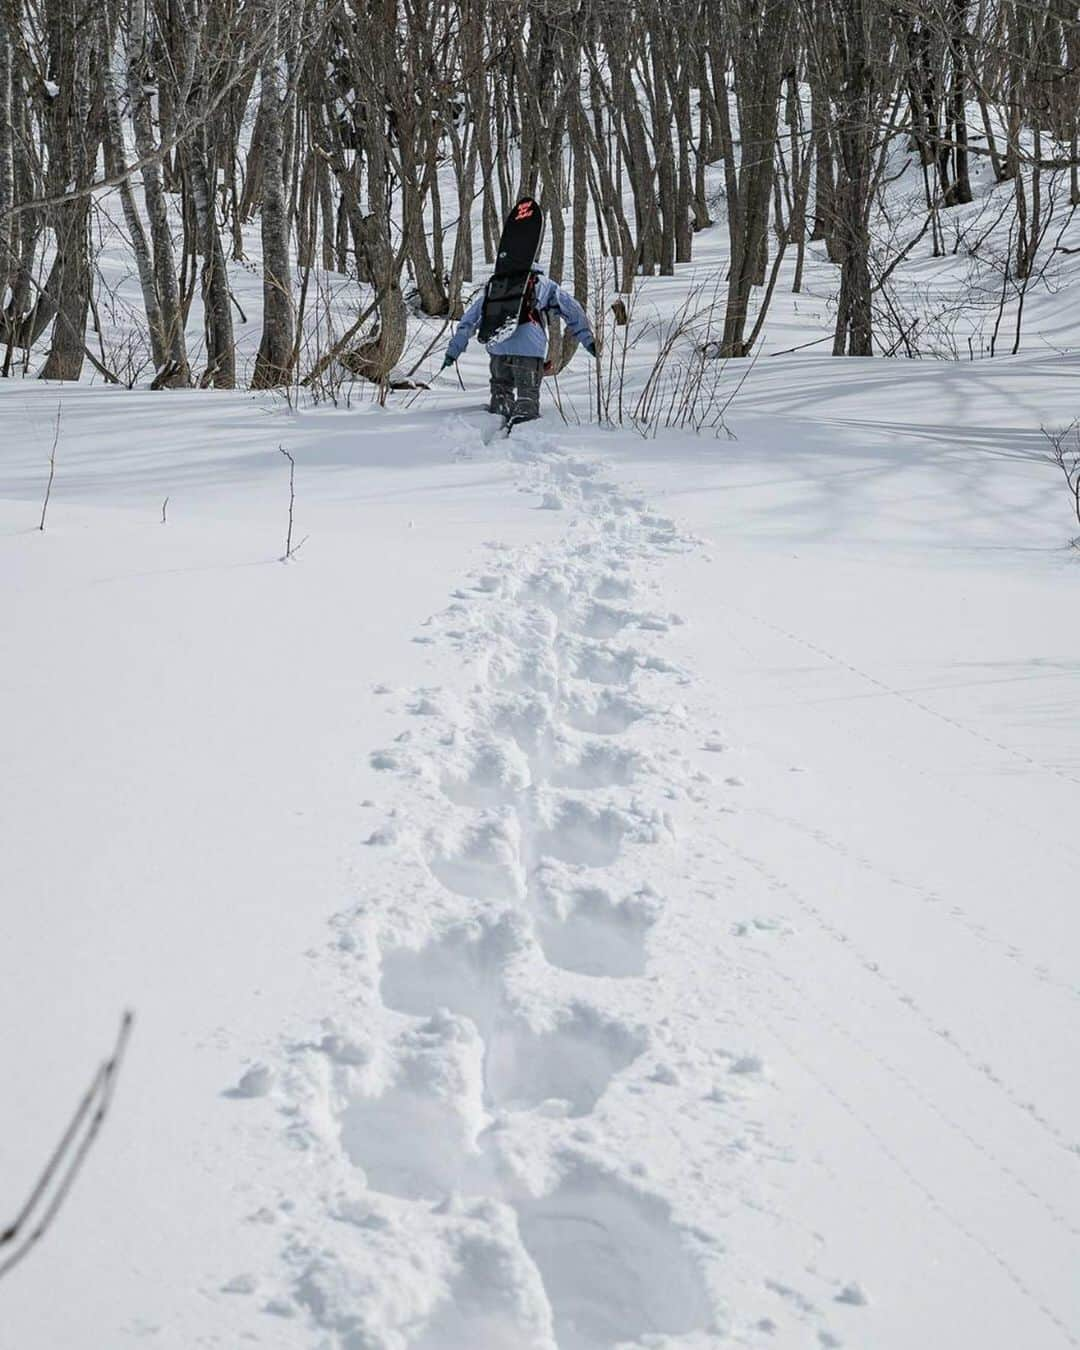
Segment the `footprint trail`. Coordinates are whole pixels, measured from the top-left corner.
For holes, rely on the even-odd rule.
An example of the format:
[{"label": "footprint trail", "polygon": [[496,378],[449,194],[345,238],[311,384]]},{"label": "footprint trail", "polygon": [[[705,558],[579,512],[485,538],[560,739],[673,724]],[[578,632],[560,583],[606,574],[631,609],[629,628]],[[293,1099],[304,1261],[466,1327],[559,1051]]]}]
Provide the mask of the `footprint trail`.
[{"label": "footprint trail", "polygon": [[611,1350],[631,1345],[705,1347],[727,1338],[712,1286],[721,1254],[716,1237],[681,1220],[621,1121],[648,1121],[653,1132],[667,1130],[663,1092],[680,1077],[669,1061],[671,1028],[650,982],[650,948],[669,908],[664,889],[680,839],[678,802],[690,787],[689,773],[673,768],[671,740],[685,732],[681,693],[691,679],[662,650],[679,618],[659,604],[655,573],[668,559],[694,547],[674,526],[543,432],[533,431],[508,445],[526,490],[563,507],[567,528],[551,545],[493,550],[482,571],[454,587],[448,608],[424,625],[424,643],[467,673],[464,689],[416,688],[400,703],[400,729],[391,745],[363,747],[373,768],[385,776],[392,805],[367,842],[378,847],[384,889],[334,921],[339,1002],[322,1039],[290,1047],[276,1094],[291,1139],[325,1183],[287,1213],[284,1273],[273,1311],[306,1320],[327,1347],[399,1350]]}]

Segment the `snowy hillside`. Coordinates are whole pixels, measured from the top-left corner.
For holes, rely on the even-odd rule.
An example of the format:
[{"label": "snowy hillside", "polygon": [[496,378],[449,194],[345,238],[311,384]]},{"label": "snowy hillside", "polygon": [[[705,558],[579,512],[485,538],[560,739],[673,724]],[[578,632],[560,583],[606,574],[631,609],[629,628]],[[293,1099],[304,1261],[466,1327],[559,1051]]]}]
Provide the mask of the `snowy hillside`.
[{"label": "snowy hillside", "polygon": [[[1080,1344],[1080,1115],[1075,824],[1080,798],[1076,521],[1040,427],[1065,427],[1080,411],[1069,257],[1029,300],[1020,355],[973,361],[832,360],[814,346],[827,330],[836,270],[813,251],[802,297],[778,291],[760,360],[715,364],[719,435],[595,425],[595,377],[581,354],[546,395],[544,421],[503,438],[483,411],[487,360],[477,347],[430,391],[295,406],[279,395],[0,381],[0,472],[3,939],[0,943],[0,1218],[21,1203],[128,1005],[138,1023],[109,1120],[55,1229],[0,1288],[0,1347],[20,1350],[268,1346],[328,1350],[601,1350],[618,1346],[1044,1350]],[[726,266],[719,226],[677,276],[642,283],[636,319],[661,326]],[[900,272],[912,307],[971,285],[968,262],[916,252]],[[284,447],[295,459],[294,559],[283,564],[290,501]],[[258,285],[236,268],[235,289],[258,334]],[[629,356],[630,385],[641,390],[656,332]],[[419,357],[439,325],[415,320],[409,349]],[[55,439],[55,472],[44,532],[37,529]]]}]

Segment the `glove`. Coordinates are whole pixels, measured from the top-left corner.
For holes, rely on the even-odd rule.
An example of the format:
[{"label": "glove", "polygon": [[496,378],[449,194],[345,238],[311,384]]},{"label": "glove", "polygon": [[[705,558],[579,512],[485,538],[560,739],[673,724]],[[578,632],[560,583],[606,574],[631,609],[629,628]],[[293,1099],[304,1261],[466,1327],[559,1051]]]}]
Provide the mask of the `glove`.
[{"label": "glove", "polygon": [[440,373],[450,367],[455,363],[455,359],[448,354],[444,356],[442,364],[440,368]]},{"label": "glove", "polygon": [[586,353],[595,360],[598,359],[597,352],[594,340],[590,338],[585,341],[581,344]]}]

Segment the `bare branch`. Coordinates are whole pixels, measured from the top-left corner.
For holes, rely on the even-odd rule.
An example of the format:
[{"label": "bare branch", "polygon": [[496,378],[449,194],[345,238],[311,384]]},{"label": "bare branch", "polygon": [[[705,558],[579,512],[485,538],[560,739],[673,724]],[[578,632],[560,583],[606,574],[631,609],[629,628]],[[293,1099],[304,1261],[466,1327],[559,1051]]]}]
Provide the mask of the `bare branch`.
[{"label": "bare branch", "polygon": [[13,1249],[0,1263],[0,1279],[10,1273],[46,1235],[68,1197],[107,1116],[134,1021],[134,1014],[128,1011],[123,1014],[112,1053],[97,1069],[72,1118],[20,1211],[12,1222],[0,1235],[0,1248],[12,1245]]}]

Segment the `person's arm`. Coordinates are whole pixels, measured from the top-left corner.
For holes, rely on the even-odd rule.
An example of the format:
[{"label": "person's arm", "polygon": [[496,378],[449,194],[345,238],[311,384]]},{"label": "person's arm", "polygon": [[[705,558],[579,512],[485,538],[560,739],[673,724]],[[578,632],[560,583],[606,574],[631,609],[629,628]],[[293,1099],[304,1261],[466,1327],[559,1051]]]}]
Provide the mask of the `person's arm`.
[{"label": "person's arm", "polygon": [[458,359],[479,327],[483,306],[484,292],[481,292],[464,313],[448,346],[446,355],[447,363],[452,363]]},{"label": "person's arm", "polygon": [[576,298],[552,282],[554,292],[552,299],[572,337],[591,355],[595,355],[595,340],[586,313]]}]

